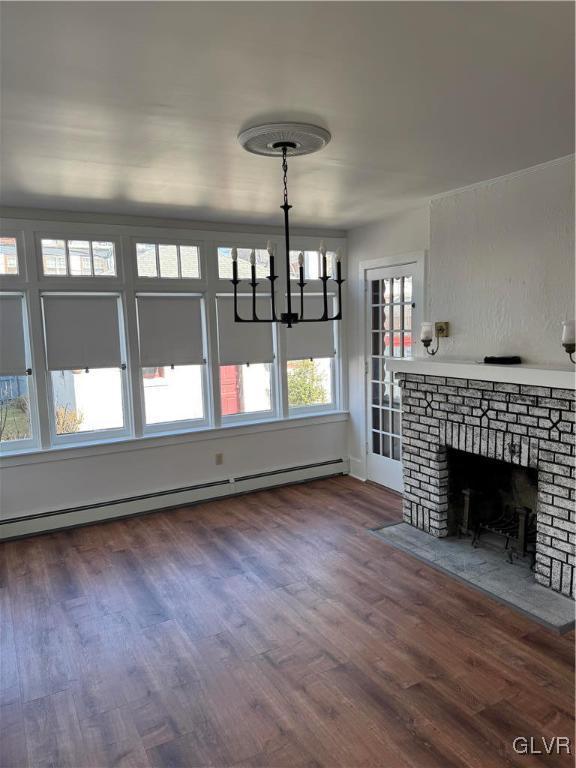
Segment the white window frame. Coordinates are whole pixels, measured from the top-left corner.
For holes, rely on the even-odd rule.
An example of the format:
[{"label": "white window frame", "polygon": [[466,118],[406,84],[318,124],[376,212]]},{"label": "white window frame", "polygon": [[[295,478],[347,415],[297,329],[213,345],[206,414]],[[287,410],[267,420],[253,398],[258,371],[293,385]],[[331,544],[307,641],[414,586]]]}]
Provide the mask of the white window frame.
[{"label": "white window frame", "polygon": [[[282,417],[279,412],[279,404],[281,400],[279,388],[281,373],[279,369],[279,352],[278,329],[277,324],[271,322],[272,341],[274,358],[270,363],[270,392],[271,410],[226,415],[221,415],[221,422],[223,426],[236,424],[255,423],[265,421],[276,420]],[[229,293],[218,292],[216,298],[226,298],[232,300],[233,294]],[[267,293],[259,294],[260,298],[265,298],[271,294]],[[220,401],[221,394],[219,383],[218,400]],[[244,297],[252,295],[244,293],[238,295]],[[217,358],[217,363],[219,370],[222,366]],[[215,327],[215,335],[218,336],[218,329]],[[244,364],[259,364],[248,361]],[[267,287],[269,287],[269,281],[266,281]]]},{"label": "white window frame", "polygon": [[16,241],[18,272],[17,274],[0,274],[0,282],[7,286],[26,281],[27,277],[27,263],[24,255],[25,253],[23,232],[18,230],[1,230],[0,237],[5,238],[14,238]]},{"label": "white window frame", "polygon": [[[341,253],[342,277],[346,278],[346,263],[347,265],[345,242],[338,238],[327,237],[323,238],[322,237],[314,238],[298,236],[292,238],[290,246],[290,251],[318,251],[320,240],[324,240],[326,251],[336,253],[340,247]],[[322,281],[318,278],[307,278],[305,275],[305,280],[307,284],[306,290],[312,293],[321,292],[322,288]],[[329,281],[328,286],[329,292],[335,293],[336,288],[336,284]],[[297,281],[297,277],[292,277],[290,282],[293,294]]]},{"label": "white window frame", "polygon": [[0,455],[10,455],[33,450],[38,447],[39,431],[38,409],[37,405],[38,401],[36,387],[36,372],[33,367],[31,353],[30,325],[27,294],[24,290],[5,290],[0,285],[0,293],[5,295],[20,296],[21,302],[24,334],[25,356],[27,370],[32,372],[26,375],[28,390],[30,429],[30,438],[0,442]]},{"label": "white window frame", "polygon": [[[206,284],[205,242],[194,238],[189,238],[162,236],[147,236],[140,237],[131,237],[129,254],[134,278],[135,285],[143,291],[160,290],[164,288],[168,291],[180,290],[184,286],[197,286]],[[179,277],[160,277],[160,270],[158,245],[185,246],[196,247],[198,251],[199,277],[195,278],[177,276]],[[138,275],[137,254],[137,243],[146,244],[152,244],[156,246],[156,258],[157,276],[142,276]],[[178,269],[181,274],[179,250],[178,252]]]},{"label": "white window frame", "polygon": [[[318,414],[329,413],[337,410],[337,404],[339,400],[337,389],[337,382],[336,367],[337,357],[330,358],[330,381],[331,385],[332,399],[329,403],[321,404],[313,404],[305,406],[289,406],[289,413],[290,417],[301,417],[311,413]],[[291,361],[287,359],[285,362],[285,367]],[[321,358],[311,358],[314,359],[323,359]]]},{"label": "white window frame", "polygon": [[[201,293],[179,292],[138,291],[135,296],[172,296],[177,297],[186,296],[201,299],[201,309],[204,363],[201,364],[202,398],[204,416],[199,419],[187,419],[175,421],[169,421],[147,424],[145,403],[144,382],[140,360],[137,361],[140,374],[139,380],[140,386],[142,407],[143,429],[144,435],[174,434],[209,428],[211,421],[211,408],[209,395],[210,381],[210,369],[208,362],[207,324],[205,295]],[[185,366],[174,366],[176,368]]]},{"label": "white window frame", "polygon": [[[99,430],[88,431],[59,435],[56,431],[56,425],[55,400],[52,379],[52,371],[46,370],[47,380],[48,402],[50,433],[50,442],[54,447],[105,442],[111,442],[131,436],[133,432],[133,423],[128,391],[129,385],[127,371],[127,349],[125,331],[124,313],[121,293],[114,291],[110,292],[100,291],[43,291],[42,295],[56,296],[61,295],[79,296],[86,294],[93,296],[99,294],[109,296],[113,295],[117,297],[119,339],[122,362],[120,369],[121,393],[124,427]],[[46,346],[46,336],[44,328],[44,343]]]},{"label": "white window frame", "polygon": [[[222,417],[221,411],[216,312],[216,295],[233,293],[228,279],[218,276],[218,247],[266,248],[267,239],[272,240],[276,248],[277,297],[283,296],[286,288],[283,232],[226,229],[215,226],[208,228],[181,226],[169,221],[160,226],[147,224],[145,219],[138,223],[109,223],[103,215],[69,214],[66,222],[43,212],[43,218],[5,218],[0,229],[3,235],[17,238],[19,275],[0,275],[0,289],[22,292],[26,298],[30,357],[33,374],[29,379],[30,402],[34,443],[19,450],[4,443],[3,456],[85,447],[104,447],[108,443],[133,441],[143,439],[170,441],[170,434],[182,439],[197,432],[212,433],[222,428],[272,423],[337,414],[347,407],[347,395],[345,335],[342,322],[337,322],[337,355],[332,364],[334,403],[323,406],[307,406],[301,409],[289,409],[287,390],[285,330],[277,324],[272,327],[275,357],[271,365],[271,390],[272,410]],[[46,368],[41,302],[42,293],[118,293],[121,298],[121,340],[126,368],[121,374],[125,429],[77,434],[55,437],[51,376]],[[205,419],[146,426],[138,349],[136,293],[202,293],[204,297],[205,349],[207,362],[204,369],[203,388]],[[110,241],[114,243],[117,276],[43,275],[41,238],[72,240]],[[199,252],[200,278],[147,278],[137,276],[136,242],[196,246]],[[322,237],[328,250],[345,249],[345,239],[329,237],[319,233],[312,236],[293,236],[292,250],[316,250]],[[259,277],[258,294],[270,292],[269,280]],[[318,292],[322,287],[320,281],[309,280],[307,291]],[[344,278],[347,264],[344,258],[342,268]],[[346,316],[347,304],[344,298],[344,312]]]},{"label": "white window frame", "polygon": [[[35,233],[37,259],[36,267],[39,280],[52,282],[64,281],[67,288],[78,285],[82,290],[86,290],[86,284],[91,281],[95,281],[100,286],[99,290],[108,290],[108,283],[123,284],[123,268],[121,256],[119,239],[102,232],[96,234],[92,231],[79,233],[68,230],[61,230],[57,231],[39,231]],[[71,275],[70,270],[70,262],[68,248],[69,240],[82,240],[91,242],[112,242],[114,246],[114,251],[116,271],[116,275]],[[42,239],[59,240],[65,240],[67,274],[51,275],[44,273],[43,266]]]},{"label": "white window frame", "polygon": [[[218,251],[219,247],[228,248],[235,248],[265,250],[269,238],[276,247],[275,260],[275,271],[279,278],[276,282],[276,291],[279,292],[279,286],[284,280],[283,242],[281,237],[272,235],[268,236],[261,235],[257,236],[241,235],[232,237],[228,234],[214,241],[215,264],[215,271],[217,282],[217,293],[226,293],[223,286],[231,286],[230,278],[219,276]],[[270,281],[266,278],[257,276],[256,280],[258,281],[257,294],[264,293],[270,293]],[[244,278],[245,285],[243,290],[241,286],[238,290],[245,294],[248,280]]]}]

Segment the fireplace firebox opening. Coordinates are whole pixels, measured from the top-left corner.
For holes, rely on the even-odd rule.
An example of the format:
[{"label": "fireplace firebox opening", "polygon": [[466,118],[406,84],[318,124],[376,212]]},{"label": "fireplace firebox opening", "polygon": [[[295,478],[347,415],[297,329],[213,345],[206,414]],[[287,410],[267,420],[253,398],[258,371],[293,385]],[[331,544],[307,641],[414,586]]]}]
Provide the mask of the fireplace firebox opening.
[{"label": "fireplace firebox opening", "polygon": [[473,547],[501,546],[510,563],[519,558],[529,558],[531,567],[534,566],[536,543],[536,520],[538,481],[537,470],[453,449],[448,449],[448,511],[449,531],[459,536],[469,536]]}]

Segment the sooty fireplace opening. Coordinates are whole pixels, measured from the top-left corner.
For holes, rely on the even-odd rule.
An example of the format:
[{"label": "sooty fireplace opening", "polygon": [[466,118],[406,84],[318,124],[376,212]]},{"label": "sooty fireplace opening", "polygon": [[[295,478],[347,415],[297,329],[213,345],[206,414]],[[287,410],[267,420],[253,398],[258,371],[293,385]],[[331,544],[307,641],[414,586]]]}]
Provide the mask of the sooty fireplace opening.
[{"label": "sooty fireplace opening", "polygon": [[470,536],[472,546],[477,547],[487,542],[501,544],[510,562],[517,558],[530,557],[532,567],[534,563],[536,543],[537,475],[536,469],[523,467],[449,448],[448,453],[449,487],[449,529],[460,536]]}]

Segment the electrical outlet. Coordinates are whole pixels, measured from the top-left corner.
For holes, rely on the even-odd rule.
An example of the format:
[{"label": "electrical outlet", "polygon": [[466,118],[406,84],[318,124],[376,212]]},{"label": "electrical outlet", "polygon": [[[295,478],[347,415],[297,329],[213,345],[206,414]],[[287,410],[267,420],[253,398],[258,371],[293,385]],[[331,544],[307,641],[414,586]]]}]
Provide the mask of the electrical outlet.
[{"label": "electrical outlet", "polygon": [[436,338],[446,338],[450,336],[449,329],[449,322],[445,321],[435,322],[435,334]]},{"label": "electrical outlet", "polygon": [[224,454],[222,453],[216,453],[215,456],[215,464],[218,465],[222,465],[224,460]]}]

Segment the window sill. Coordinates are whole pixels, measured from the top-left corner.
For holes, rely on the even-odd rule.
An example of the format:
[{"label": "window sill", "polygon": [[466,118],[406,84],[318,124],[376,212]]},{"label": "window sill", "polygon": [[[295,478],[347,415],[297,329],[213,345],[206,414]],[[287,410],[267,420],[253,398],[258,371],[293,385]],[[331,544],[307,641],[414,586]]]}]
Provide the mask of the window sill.
[{"label": "window sill", "polygon": [[306,415],[298,414],[292,415],[285,419],[276,418],[265,420],[244,421],[240,423],[222,425],[218,428],[204,427],[189,432],[175,431],[144,435],[140,437],[117,438],[104,442],[100,441],[84,442],[80,444],[55,446],[44,449],[38,448],[18,451],[0,456],[0,469],[14,466],[82,458],[95,455],[118,453],[218,439],[228,436],[239,436],[261,432],[278,431],[327,423],[348,421],[348,411],[334,411]]}]

